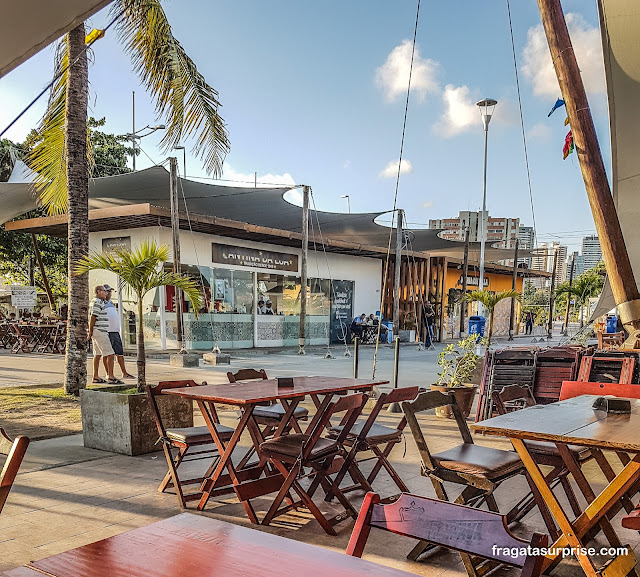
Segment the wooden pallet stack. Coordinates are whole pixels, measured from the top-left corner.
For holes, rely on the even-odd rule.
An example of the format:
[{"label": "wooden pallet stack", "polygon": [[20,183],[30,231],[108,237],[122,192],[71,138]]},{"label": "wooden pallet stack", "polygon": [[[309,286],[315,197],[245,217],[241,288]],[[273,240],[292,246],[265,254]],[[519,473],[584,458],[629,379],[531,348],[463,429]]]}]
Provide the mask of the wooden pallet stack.
[{"label": "wooden pallet stack", "polygon": [[565,346],[542,349],[537,353],[536,366],[536,375],[532,390],[536,402],[540,404],[546,404],[558,401],[563,381],[575,380],[582,355],[582,347]]}]

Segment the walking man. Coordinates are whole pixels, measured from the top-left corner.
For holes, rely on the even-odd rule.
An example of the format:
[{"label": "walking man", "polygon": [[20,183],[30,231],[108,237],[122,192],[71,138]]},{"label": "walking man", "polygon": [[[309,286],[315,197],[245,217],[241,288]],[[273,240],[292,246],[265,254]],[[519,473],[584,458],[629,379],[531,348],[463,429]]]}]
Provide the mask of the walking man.
[{"label": "walking man", "polygon": [[114,363],[114,352],[110,341],[108,332],[109,322],[106,310],[106,299],[108,294],[103,285],[97,285],[94,290],[96,295],[92,300],[89,306],[90,317],[89,318],[89,324],[88,339],[92,340],[94,353],[93,368],[93,383],[105,383],[104,379],[100,378],[98,373],[100,356],[104,358],[104,364],[107,371],[108,381],[109,384],[123,384],[123,382],[115,378],[113,373]]},{"label": "walking man", "polygon": [[526,313],[525,320],[526,330],[525,334],[528,335],[532,334],[533,324],[533,315],[531,311],[530,311]]},{"label": "walking man", "polygon": [[[111,299],[114,289],[105,283],[104,287],[107,294],[105,301],[105,308],[109,322],[108,331],[109,338],[114,352],[115,358],[122,372],[122,378],[136,378],[127,372],[125,367],[123,345],[120,334],[121,326],[120,316],[118,311],[113,303]],[[98,362],[99,364],[99,355]]]}]

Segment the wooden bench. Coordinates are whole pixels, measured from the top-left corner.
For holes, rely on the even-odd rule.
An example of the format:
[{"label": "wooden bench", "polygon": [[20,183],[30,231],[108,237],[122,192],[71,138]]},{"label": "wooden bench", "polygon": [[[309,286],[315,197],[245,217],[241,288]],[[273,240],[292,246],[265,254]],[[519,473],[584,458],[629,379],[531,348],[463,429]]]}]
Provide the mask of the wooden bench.
[{"label": "wooden bench", "polygon": [[[477,577],[502,564],[522,568],[522,577],[536,577],[540,575],[544,556],[523,555],[522,549],[547,547],[548,537],[535,532],[530,541],[518,538],[508,530],[505,515],[453,503],[405,493],[396,501],[390,504],[381,504],[380,495],[367,492],[346,551],[348,555],[361,556],[372,527],[413,538],[460,552],[464,564],[470,577]],[[479,557],[484,561],[472,558]]]}]

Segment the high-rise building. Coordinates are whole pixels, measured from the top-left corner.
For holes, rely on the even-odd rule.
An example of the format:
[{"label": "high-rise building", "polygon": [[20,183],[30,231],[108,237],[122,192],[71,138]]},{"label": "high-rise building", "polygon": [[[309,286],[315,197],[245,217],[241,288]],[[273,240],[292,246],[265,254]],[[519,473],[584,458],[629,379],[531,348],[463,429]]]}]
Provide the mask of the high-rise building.
[{"label": "high-rise building", "polygon": [[[444,229],[441,237],[451,240],[464,240],[467,226],[470,232],[470,242],[481,242],[481,227],[482,211],[460,211],[458,218],[442,219],[430,219],[429,224],[429,229]],[[489,217],[487,212],[487,233],[486,244],[504,248],[513,248],[520,229],[519,218],[503,218]]]},{"label": "high-rise building", "polygon": [[[535,248],[535,231],[533,227],[525,226],[520,226],[518,231],[519,249],[525,250],[529,250]],[[532,268],[532,260],[531,256],[526,258],[519,258],[519,263],[524,263],[527,268]]]},{"label": "high-rise building", "polygon": [[[542,271],[553,272],[554,260],[555,255],[557,254],[556,264],[555,268],[556,276],[555,281],[556,285],[567,279],[567,246],[561,245],[556,241],[548,243],[542,243],[536,248],[540,253],[532,258],[532,269]],[[551,284],[551,278],[537,278],[532,281],[537,288],[549,288]]]},{"label": "high-rise building", "polygon": [[598,236],[596,235],[590,235],[582,239],[582,250],[581,250],[584,263],[584,272],[593,268],[602,260],[602,252]]}]

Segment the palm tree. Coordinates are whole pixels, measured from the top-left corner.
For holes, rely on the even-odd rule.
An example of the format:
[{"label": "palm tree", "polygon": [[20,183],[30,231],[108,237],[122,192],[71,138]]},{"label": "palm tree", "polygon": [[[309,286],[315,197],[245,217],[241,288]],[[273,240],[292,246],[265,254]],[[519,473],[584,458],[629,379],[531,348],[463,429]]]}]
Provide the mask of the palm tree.
[{"label": "palm tree", "polygon": [[169,260],[169,247],[163,244],[159,246],[152,240],[144,240],[139,247],[131,250],[116,250],[109,254],[92,253],[81,259],[76,266],[75,276],[83,275],[86,279],[89,270],[106,270],[119,275],[121,280],[134,292],[137,298],[138,308],[137,357],[137,384],[138,392],[143,392],[146,382],[145,373],[146,366],[144,340],[143,309],[143,299],[146,294],[153,289],[166,286],[171,286],[181,289],[191,301],[196,315],[202,304],[202,297],[199,286],[191,279],[180,274],[164,271],[162,265]]},{"label": "palm tree", "polygon": [[584,306],[590,298],[597,296],[601,292],[603,284],[603,278],[598,274],[589,274],[591,270],[576,278],[571,286],[566,283],[559,285],[556,290],[556,295],[567,294],[568,299],[573,295],[580,306],[580,327],[582,328],[584,324]]},{"label": "palm tree", "polygon": [[521,300],[521,294],[514,290],[508,290],[497,293],[481,290],[469,292],[465,298],[468,302],[479,301],[489,313],[489,330],[487,342],[487,346],[490,346],[494,325],[493,320],[495,308],[500,301],[507,298],[513,298],[519,301]]},{"label": "palm tree", "polygon": [[[81,24],[64,37],[57,49],[55,68],[56,81],[51,90],[48,108],[39,127],[39,139],[28,160],[30,167],[38,174],[36,186],[41,202],[53,215],[68,212],[69,288],[68,292],[69,316],[65,370],[65,392],[76,394],[86,383],[88,281],[86,277],[73,274],[79,259],[88,253],[88,182],[90,170],[87,124],[88,69],[86,42],[90,44],[92,35],[85,37],[85,24]],[[155,101],[157,114],[165,120],[166,131],[160,147],[166,152],[190,136],[196,140],[192,152],[201,157],[208,173],[220,176],[224,157],[229,151],[228,135],[224,122],[218,113],[218,93],[206,81],[173,34],[160,0],[115,0],[112,5],[112,14],[125,49],[131,56],[133,68]]]}]

